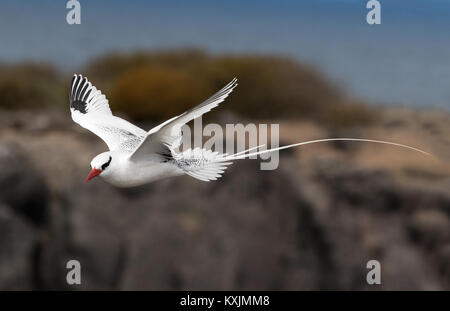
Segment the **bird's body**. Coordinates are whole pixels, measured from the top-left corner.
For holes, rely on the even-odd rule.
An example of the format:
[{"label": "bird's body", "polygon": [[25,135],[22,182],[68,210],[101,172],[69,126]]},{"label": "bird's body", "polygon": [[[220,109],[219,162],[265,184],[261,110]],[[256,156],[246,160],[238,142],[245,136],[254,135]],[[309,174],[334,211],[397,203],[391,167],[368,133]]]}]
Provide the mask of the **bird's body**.
[{"label": "bird's body", "polygon": [[363,141],[395,145],[426,153],[416,148],[394,143],[364,139],[344,138],[333,138],[299,143],[266,150],[254,151],[261,146],[248,149],[232,155],[223,154],[200,148],[190,149],[179,151],[182,136],[181,127],[188,122],[204,114],[220,104],[233,90],[237,85],[237,80],[233,79],[228,85],[199,105],[155,127],[148,132],[112,114],[106,97],[85,78],[80,75],[74,75],[71,85],[69,98],[71,114],[74,121],[103,139],[110,150],[98,155],[91,161],[91,171],[87,180],[99,176],[108,183],[118,187],[132,187],[141,185],[164,178],[186,174],[203,181],[217,180],[232,161],[248,158],[252,156],[302,145],[325,141],[344,140]]},{"label": "bird's body", "polygon": [[72,80],[69,99],[72,118],[76,123],[89,130],[104,140],[110,150],[95,157],[91,163],[92,170],[88,177],[88,181],[98,175],[107,182],[119,187],[132,187],[169,177],[187,174],[201,180],[207,181],[217,179],[231,162],[225,160],[225,156],[208,150],[197,148],[193,150],[189,149],[182,152],[176,151],[181,144],[181,126],[217,106],[221,102],[229,95],[237,84],[235,79],[221,90],[201,104],[194,108],[159,125],[148,132],[112,114],[106,97],[85,78],[80,75],[75,75]]},{"label": "bird's body", "polygon": [[137,186],[165,178],[182,175],[184,174],[183,170],[178,167],[175,161],[162,162],[153,160],[136,162],[130,160],[130,153],[121,151],[111,151],[111,156],[116,161],[111,162],[111,166],[100,175],[106,182],[118,187],[132,187]]}]

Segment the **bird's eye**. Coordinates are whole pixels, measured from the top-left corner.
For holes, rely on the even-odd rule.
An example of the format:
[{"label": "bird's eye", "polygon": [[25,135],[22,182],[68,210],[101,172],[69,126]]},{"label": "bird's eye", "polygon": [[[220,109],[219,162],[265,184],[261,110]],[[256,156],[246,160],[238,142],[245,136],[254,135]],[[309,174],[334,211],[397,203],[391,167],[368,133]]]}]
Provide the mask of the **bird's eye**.
[{"label": "bird's eye", "polygon": [[104,170],[109,166],[112,160],[112,158],[110,155],[109,160],[109,161],[102,165],[101,169]]}]

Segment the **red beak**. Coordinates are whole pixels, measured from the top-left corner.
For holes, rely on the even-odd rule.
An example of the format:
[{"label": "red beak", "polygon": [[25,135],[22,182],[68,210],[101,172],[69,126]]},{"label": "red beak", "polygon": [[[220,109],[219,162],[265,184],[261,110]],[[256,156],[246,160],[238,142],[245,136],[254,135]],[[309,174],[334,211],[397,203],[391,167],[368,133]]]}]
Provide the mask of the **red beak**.
[{"label": "red beak", "polygon": [[87,182],[97,176],[101,174],[99,173],[103,173],[101,172],[103,171],[95,168],[93,168],[89,174],[86,180],[86,182]]}]

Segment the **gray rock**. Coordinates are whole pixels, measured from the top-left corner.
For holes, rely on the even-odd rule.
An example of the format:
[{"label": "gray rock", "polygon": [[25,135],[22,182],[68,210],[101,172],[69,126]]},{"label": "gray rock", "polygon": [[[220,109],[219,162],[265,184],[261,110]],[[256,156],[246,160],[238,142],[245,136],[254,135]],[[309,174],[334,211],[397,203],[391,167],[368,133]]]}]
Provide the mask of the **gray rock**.
[{"label": "gray rock", "polygon": [[41,226],[46,222],[46,208],[49,201],[49,191],[43,178],[30,164],[26,156],[15,147],[8,145],[0,144],[0,201],[8,205],[12,208],[26,217],[35,224]]},{"label": "gray rock", "polygon": [[23,220],[11,210],[8,206],[0,205],[0,290],[27,290],[34,289],[35,279],[35,267],[34,254],[37,245],[36,236],[36,230],[29,224]]}]

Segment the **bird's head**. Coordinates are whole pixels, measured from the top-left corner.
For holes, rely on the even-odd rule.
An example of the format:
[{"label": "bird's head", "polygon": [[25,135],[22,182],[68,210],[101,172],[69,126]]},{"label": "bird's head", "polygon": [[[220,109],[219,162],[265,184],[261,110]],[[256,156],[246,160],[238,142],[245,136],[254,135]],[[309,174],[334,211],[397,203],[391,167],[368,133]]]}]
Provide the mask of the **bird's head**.
[{"label": "bird's head", "polygon": [[110,167],[110,165],[112,161],[112,157],[111,152],[105,152],[96,156],[91,162],[91,169],[92,169],[87,178],[86,181],[88,181],[101,174]]}]

